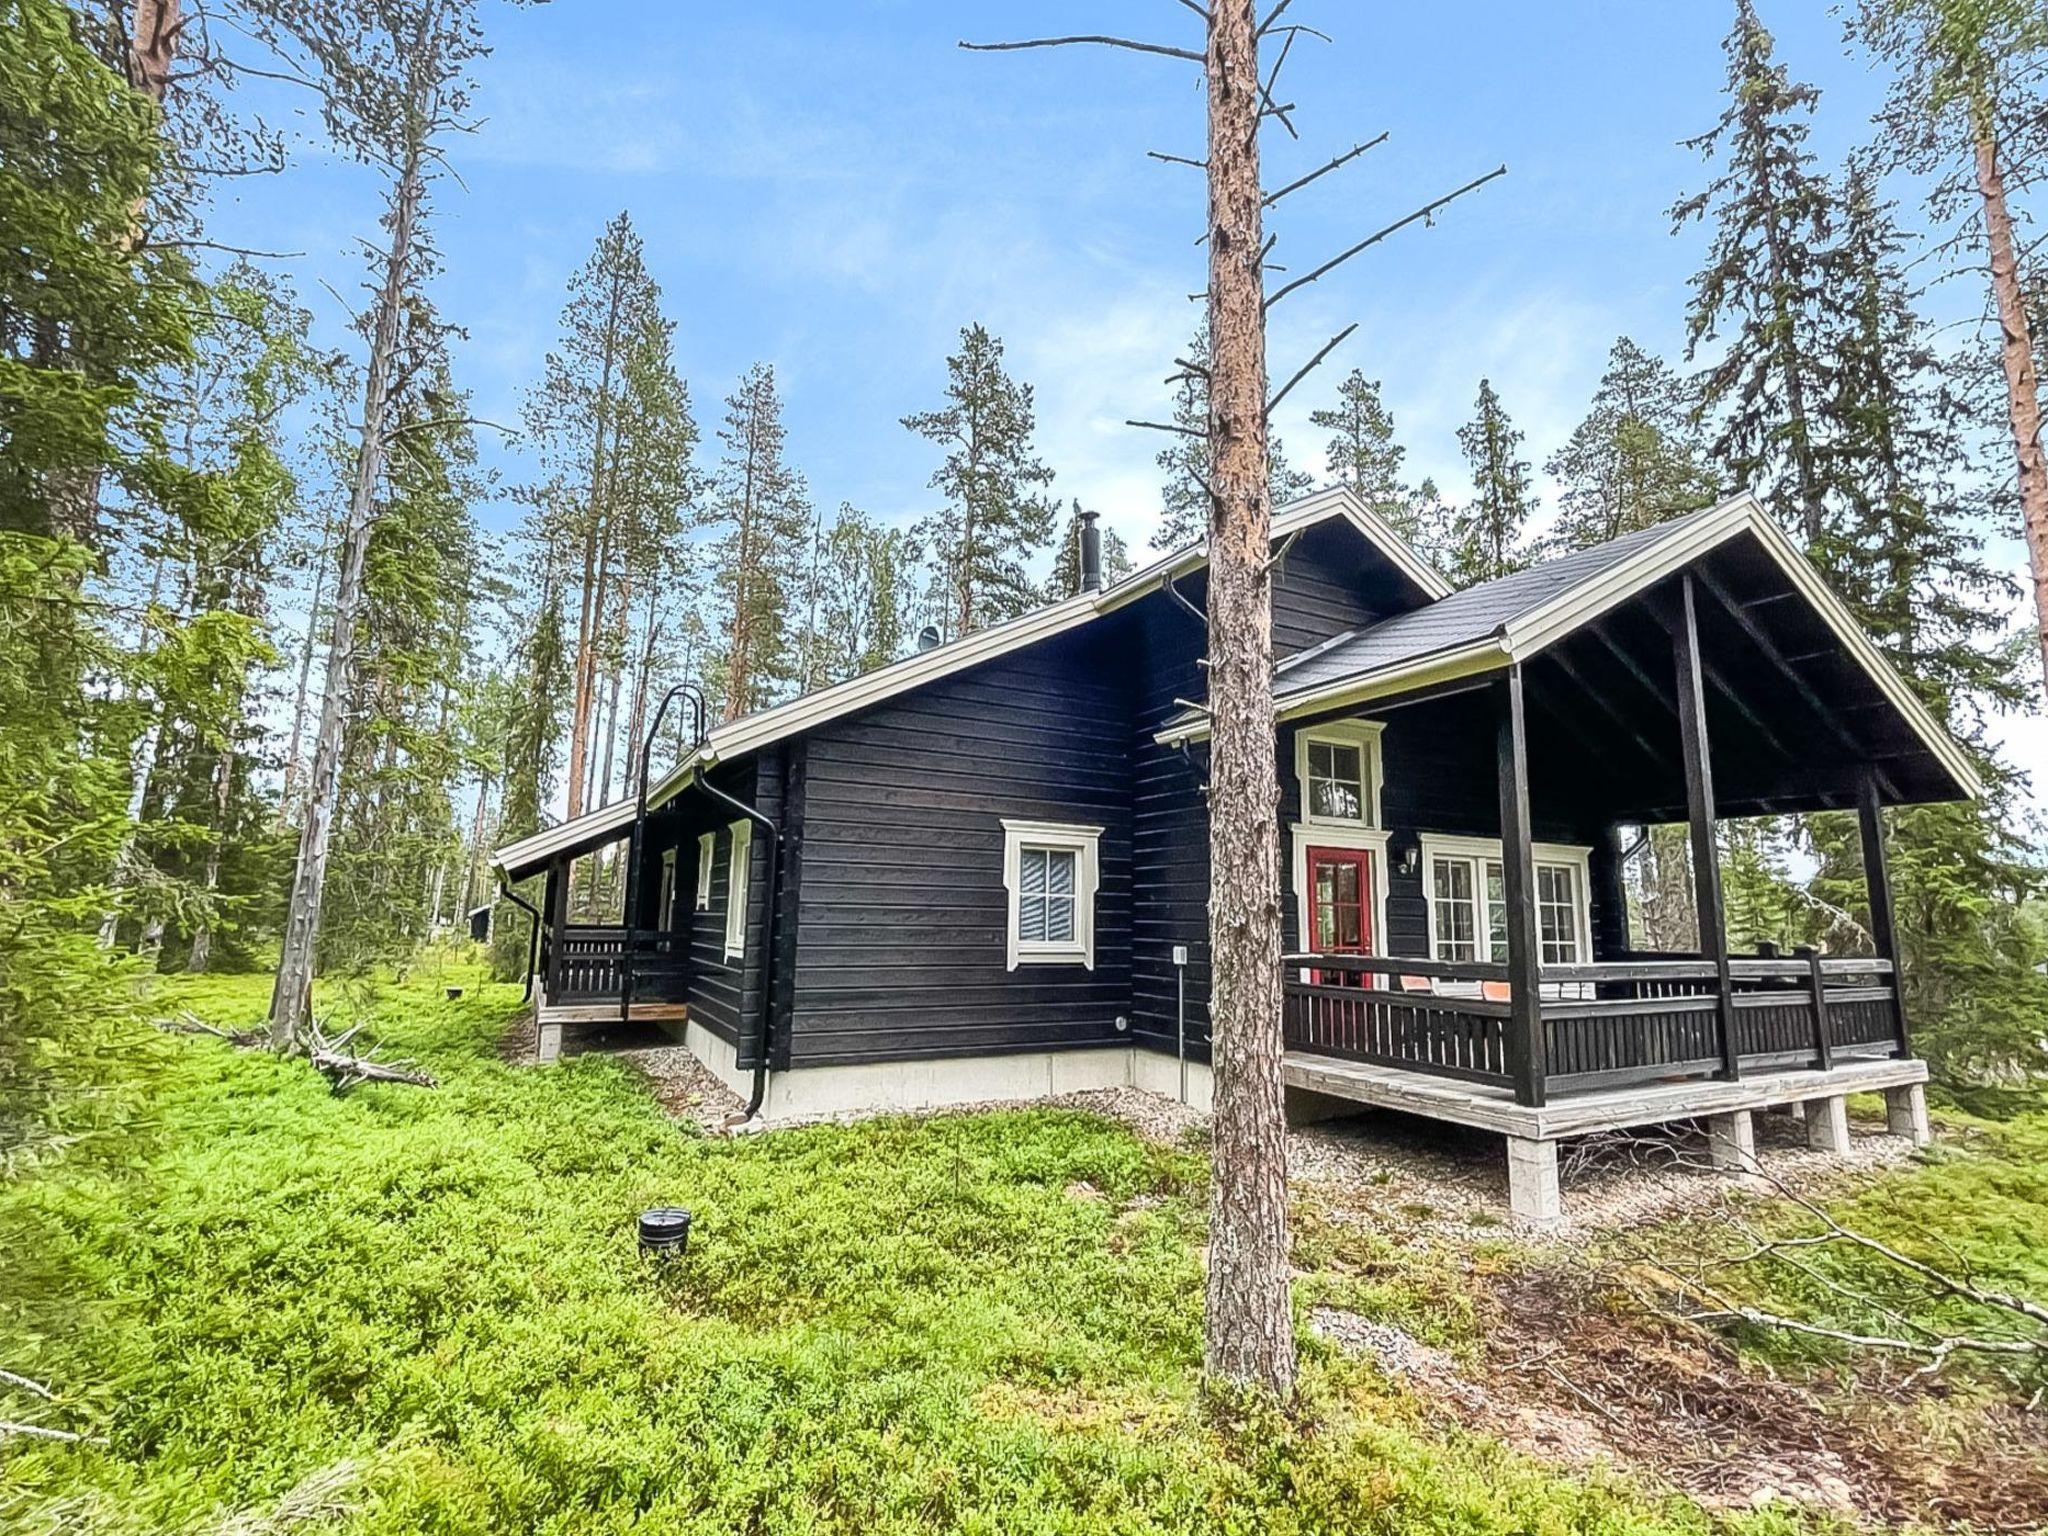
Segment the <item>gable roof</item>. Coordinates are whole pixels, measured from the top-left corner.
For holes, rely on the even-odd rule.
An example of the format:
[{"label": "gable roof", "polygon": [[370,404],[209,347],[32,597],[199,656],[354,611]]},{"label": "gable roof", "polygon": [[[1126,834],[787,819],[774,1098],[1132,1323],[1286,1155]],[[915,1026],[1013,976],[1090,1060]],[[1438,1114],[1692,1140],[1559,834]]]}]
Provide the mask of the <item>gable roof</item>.
[{"label": "gable roof", "polygon": [[[1346,704],[1364,703],[1490,671],[1534,655],[1722,544],[1746,535],[1754,537],[1966,795],[1982,796],[1982,784],[1968,758],[1756,498],[1744,493],[1717,505],[1468,589],[1293,659],[1296,664],[1276,672],[1275,717],[1283,720]],[[1207,734],[1206,713],[1188,710],[1157,735],[1163,743],[1196,739]]]},{"label": "gable roof", "polygon": [[[1202,568],[1208,559],[1205,543],[1173,551],[1110,587],[1062,600],[851,679],[717,726],[649,791],[650,810],[681,791],[698,772],[1086,624],[1161,589],[1169,581]],[[1452,587],[1348,487],[1319,491],[1276,510],[1269,535],[1276,542],[1336,518],[1348,522],[1429,601],[1448,598]],[[492,852],[490,864],[508,872],[529,870],[562,853],[599,846],[624,835],[636,817],[635,802],[627,800],[552,827]]]}]

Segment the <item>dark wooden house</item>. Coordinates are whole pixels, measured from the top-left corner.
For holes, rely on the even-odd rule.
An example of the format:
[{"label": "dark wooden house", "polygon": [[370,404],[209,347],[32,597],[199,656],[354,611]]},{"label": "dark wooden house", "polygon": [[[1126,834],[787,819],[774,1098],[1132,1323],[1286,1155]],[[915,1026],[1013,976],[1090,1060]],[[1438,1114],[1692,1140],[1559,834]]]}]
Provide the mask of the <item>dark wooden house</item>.
[{"label": "dark wooden house", "polygon": [[[1720,1156],[1749,1156],[1752,1110],[1801,1103],[1817,1144],[1840,1142],[1846,1091],[1887,1091],[1900,1134],[1924,1134],[1924,1105],[1895,984],[1879,807],[1978,794],[1970,763],[1758,504],[1747,497],[1457,593],[1352,495],[1321,492],[1276,514],[1273,608],[1285,911],[1287,1080],[1302,1112],[1360,1101],[1496,1130],[1508,1138],[1515,1209],[1535,1221],[1556,1215],[1556,1141],[1594,1129],[1706,1116]],[[538,1017],[545,1057],[577,1018],[660,1017],[766,1118],[1042,1095],[1125,1083],[1205,1101],[1208,967],[1202,551],[1191,549],[1125,579],[708,732],[636,802],[617,803],[497,851],[505,878],[548,875],[539,922]],[[1825,809],[1859,814],[1870,881],[1871,953],[1834,956],[1729,953],[1712,850],[1715,818]],[[1621,876],[1626,828],[1691,824],[1701,936],[1695,953],[1647,955],[1632,944]],[[624,839],[633,874],[622,926],[566,922],[571,861]]]}]

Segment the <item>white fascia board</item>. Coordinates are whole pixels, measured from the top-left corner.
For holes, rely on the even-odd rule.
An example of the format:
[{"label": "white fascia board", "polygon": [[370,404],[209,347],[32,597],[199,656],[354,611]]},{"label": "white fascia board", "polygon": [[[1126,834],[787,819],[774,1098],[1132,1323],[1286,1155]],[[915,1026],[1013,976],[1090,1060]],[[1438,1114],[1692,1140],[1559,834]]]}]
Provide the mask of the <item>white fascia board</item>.
[{"label": "white fascia board", "polygon": [[1808,560],[1754,496],[1745,492],[1592,579],[1507,624],[1505,642],[1514,660],[1525,660],[1723,543],[1751,533],[1968,797],[1981,800],[1985,789],[1967,755],[1934,717]]},{"label": "white fascia board", "polygon": [[575,846],[590,837],[612,829],[624,834],[635,819],[636,805],[633,800],[624,800],[546,829],[493,851],[489,860],[491,866],[502,871],[539,860],[544,861],[562,850]]},{"label": "white fascia board", "polygon": [[[704,742],[649,790],[650,810],[675,797],[697,772],[966,669],[1065,632],[1159,590],[1167,581],[1203,568],[1207,562],[1206,545],[1195,545],[1165,556],[1099,593],[1084,593],[836,685],[712,729]],[[1276,542],[1336,516],[1343,516],[1432,601],[1449,594],[1451,586],[1347,487],[1333,487],[1294,501],[1274,513],[1269,537]],[[592,831],[586,816],[541,835],[563,833],[572,842]],[[493,861],[522,850],[519,844],[494,854]]]}]

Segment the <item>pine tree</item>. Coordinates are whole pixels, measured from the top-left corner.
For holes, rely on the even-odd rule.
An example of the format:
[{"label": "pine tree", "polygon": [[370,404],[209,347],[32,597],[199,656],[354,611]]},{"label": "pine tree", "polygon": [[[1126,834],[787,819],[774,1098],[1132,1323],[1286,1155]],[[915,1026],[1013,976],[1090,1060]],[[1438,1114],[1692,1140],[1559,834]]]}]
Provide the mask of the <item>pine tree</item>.
[{"label": "pine tree", "polygon": [[784,462],[785,432],[771,366],[755,364],[730,397],[719,436],[723,452],[712,495],[711,520],[720,528],[715,583],[723,616],[724,648],[718,664],[724,718],[729,720],[773,702],[796,677],[796,663],[791,606],[802,576],[802,563],[812,523],[808,488],[802,475]]},{"label": "pine tree", "polygon": [[1032,386],[1013,381],[1004,369],[1002,342],[977,322],[962,329],[959,351],[949,357],[945,406],[903,417],[904,427],[945,448],[945,457],[928,484],[945,497],[945,507],[920,521],[915,535],[946,598],[938,618],[943,635],[953,639],[1027,610],[1037,598],[1027,567],[1051,538],[1055,506],[1038,492],[1053,479],[1051,470],[1037,459],[1031,440],[1035,424]]},{"label": "pine tree", "polygon": [[1997,353],[2034,595],[2036,634],[2044,684],[2048,687],[2048,446],[2043,446],[2039,351],[2043,339],[2028,289],[2037,280],[2022,249],[2012,202],[2048,179],[2048,15],[2035,0],[1860,0],[1852,31],[1899,72],[1878,120],[1884,168],[1907,171],[1928,183],[1928,207],[1938,221],[1952,225],[1966,215],[1980,222],[1981,236],[1958,233],[1950,247],[1981,243],[1998,332]]},{"label": "pine tree", "polygon": [[1457,586],[1468,586],[1509,574],[1528,563],[1523,534],[1538,502],[1531,488],[1531,465],[1517,456],[1524,435],[1514,428],[1489,380],[1481,380],[1474,419],[1459,431],[1458,438],[1470,467],[1474,490],[1472,498],[1455,516],[1444,552],[1444,574]]},{"label": "pine tree", "polygon": [[1433,485],[1426,497],[1422,487],[1410,487],[1400,477],[1406,449],[1394,439],[1394,421],[1381,399],[1380,383],[1354,368],[1338,387],[1336,407],[1311,412],[1311,424],[1330,433],[1326,446],[1326,464],[1333,481],[1346,486],[1412,545],[1428,537],[1423,514],[1435,497]]},{"label": "pine tree", "polygon": [[1714,129],[1686,143],[1723,167],[1705,191],[1679,202],[1671,211],[1676,228],[1706,218],[1714,228],[1707,263],[1696,277],[1687,321],[1688,361],[1704,343],[1720,343],[1723,352],[1699,376],[1700,410],[1718,426],[1708,453],[1730,482],[1758,492],[1784,524],[1816,542],[1828,529],[1822,442],[1815,441],[1814,410],[1829,387],[1826,369],[1833,275],[1833,193],[1806,146],[1807,119],[1819,99],[1817,90],[1791,80],[1750,0],[1738,0],[1736,21],[1726,41],[1729,104]]},{"label": "pine tree", "polygon": [[843,681],[893,661],[904,651],[914,590],[912,538],[902,530],[882,527],[860,510],[844,503],[825,534],[818,630],[822,683]]},{"label": "pine tree", "polygon": [[[1076,498],[1071,504],[1070,514],[1059,538],[1052,572],[1044,591],[1045,601],[1052,602],[1075,596],[1082,590],[1080,548],[1082,524],[1082,506]],[[1125,541],[1113,529],[1099,528],[1103,586],[1113,585],[1130,575],[1133,568]]]},{"label": "pine tree", "polygon": [[1546,463],[1545,472],[1561,483],[1560,512],[1548,538],[1552,547],[1569,550],[1595,544],[1713,503],[1716,489],[1701,463],[1688,390],[1668,366],[1624,336],[1615,341],[1591,407],[1565,444]]},{"label": "pine tree", "polygon": [[[1179,549],[1206,541],[1209,525],[1209,466],[1207,442],[1200,436],[1208,425],[1208,394],[1205,374],[1185,369],[1178,375],[1170,419],[1177,430],[1168,446],[1160,450],[1155,461],[1165,477],[1161,491],[1162,519],[1150,542],[1158,550]],[[1268,442],[1268,489],[1271,507],[1277,508],[1307,493],[1314,485],[1310,476],[1291,467],[1277,433]],[[1206,320],[1193,337],[1186,359],[1204,370],[1210,361]]]}]

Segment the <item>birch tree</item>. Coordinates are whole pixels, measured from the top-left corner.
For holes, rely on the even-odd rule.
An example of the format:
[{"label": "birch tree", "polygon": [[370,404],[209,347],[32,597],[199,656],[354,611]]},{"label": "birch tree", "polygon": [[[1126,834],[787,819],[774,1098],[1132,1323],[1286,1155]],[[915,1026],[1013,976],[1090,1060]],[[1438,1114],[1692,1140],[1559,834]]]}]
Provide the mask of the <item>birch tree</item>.
[{"label": "birch tree", "polygon": [[359,324],[366,341],[362,404],[347,513],[341,536],[325,682],[270,1014],[271,1039],[281,1049],[300,1048],[309,1014],[320,916],[347,732],[346,707],[355,694],[355,642],[364,592],[364,567],[377,517],[391,429],[390,410],[395,387],[415,361],[402,352],[401,328],[407,305],[433,266],[427,223],[430,190],[447,136],[466,127],[470,66],[484,51],[472,0],[258,0],[254,12],[282,51],[302,56],[319,89],[325,127],[336,148],[379,173],[386,181],[382,245],[372,245],[370,303]]},{"label": "birch tree", "polygon": [[[1189,468],[1204,496],[1208,535],[1209,821],[1212,1068],[1214,1073],[1213,1168],[1204,1365],[1213,1377],[1287,1398],[1294,1390],[1295,1358],[1289,1279],[1287,1169],[1283,1110],[1277,757],[1272,702],[1270,413],[1356,326],[1337,333],[1275,392],[1267,387],[1266,320],[1271,307],[1502,171],[1477,178],[1269,289],[1266,209],[1363,154],[1361,143],[1269,192],[1261,183],[1261,128],[1275,122],[1294,137],[1293,108],[1274,92],[1280,69],[1300,36],[1321,36],[1287,19],[1288,0],[1279,0],[1260,21],[1250,0],[1189,1],[1204,29],[1200,48],[1092,34],[962,46],[999,49],[1101,45],[1194,64],[1206,88],[1206,145],[1202,156],[1157,155],[1201,170],[1207,187],[1205,312],[1211,357],[1180,359],[1181,373],[1203,384],[1202,426],[1162,425],[1176,436],[1197,436],[1206,452]],[[1270,38],[1275,51],[1271,71],[1261,74],[1259,49]]]}]

